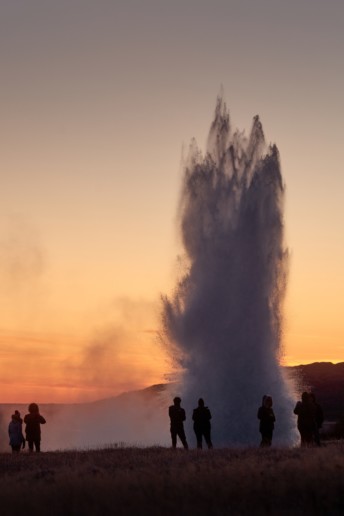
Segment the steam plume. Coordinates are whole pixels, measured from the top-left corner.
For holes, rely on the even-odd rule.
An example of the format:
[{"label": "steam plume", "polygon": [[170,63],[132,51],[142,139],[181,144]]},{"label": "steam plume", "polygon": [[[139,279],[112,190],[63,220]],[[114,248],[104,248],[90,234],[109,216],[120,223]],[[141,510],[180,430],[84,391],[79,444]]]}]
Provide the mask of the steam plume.
[{"label": "steam plume", "polygon": [[232,130],[226,106],[220,96],[217,101],[214,120],[210,129],[205,157],[193,141],[185,168],[179,214],[182,240],[188,269],[179,282],[172,298],[164,298],[163,321],[172,352],[184,371],[182,379],[183,401],[189,413],[199,397],[203,397],[213,413],[213,427],[214,441],[218,444],[253,444],[259,441],[257,411],[263,394],[272,394],[277,419],[275,441],[285,444],[292,443],[294,436],[293,402],[289,387],[280,366],[282,321],[281,307],[286,287],[288,253],[283,244],[283,203],[284,189],[280,169],[278,149],[275,145],[266,147],[261,123],[257,115],[254,119],[251,133],[247,139],[243,133]]}]

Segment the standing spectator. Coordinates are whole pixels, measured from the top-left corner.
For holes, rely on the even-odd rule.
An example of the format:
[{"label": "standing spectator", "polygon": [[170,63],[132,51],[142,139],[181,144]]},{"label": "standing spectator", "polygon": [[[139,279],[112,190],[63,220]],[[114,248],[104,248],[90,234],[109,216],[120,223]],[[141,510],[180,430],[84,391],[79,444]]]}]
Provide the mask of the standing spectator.
[{"label": "standing spectator", "polygon": [[260,447],[267,447],[271,446],[272,442],[272,438],[274,429],[274,424],[276,420],[272,406],[273,404],[272,397],[268,395],[264,395],[262,400],[262,404],[258,411],[257,416],[260,421],[259,431],[260,431],[262,437]]},{"label": "standing spectator", "polygon": [[201,397],[198,401],[198,407],[193,410],[193,414],[192,418],[194,422],[194,426],[193,427],[196,435],[197,443],[197,448],[202,450],[202,438],[203,436],[209,449],[213,448],[211,440],[211,425],[210,420],[212,416],[211,415],[209,408],[204,406],[204,401]]},{"label": "standing spectator", "polygon": [[315,423],[314,436],[314,440],[317,446],[321,446],[320,439],[320,429],[322,426],[324,419],[323,411],[321,406],[317,403],[316,399],[315,394],[311,392],[309,395],[310,399],[313,403],[315,408]]},{"label": "standing spectator", "polygon": [[21,447],[25,449],[25,439],[22,432],[22,425],[23,421],[18,410],[15,410],[15,413],[11,417],[11,421],[9,424],[8,430],[10,441],[9,443],[12,449],[12,452],[20,452]]},{"label": "standing spectator", "polygon": [[29,414],[25,415],[24,420],[26,427],[25,431],[26,433],[26,440],[28,441],[29,451],[33,453],[34,445],[36,452],[40,452],[41,432],[40,425],[47,423],[44,417],[40,415],[38,405],[35,403],[31,403],[28,408]]},{"label": "standing spectator", "polygon": [[185,449],[188,449],[188,442],[187,444],[184,428],[184,422],[186,418],[185,411],[181,406],[181,397],[175,397],[173,401],[175,403],[169,407],[169,415],[171,424],[170,429],[172,441],[172,447],[176,449],[177,437],[179,437]]},{"label": "standing spectator", "polygon": [[309,446],[313,444],[314,440],[316,425],[316,408],[308,392],[303,392],[301,397],[301,401],[298,401],[295,407],[294,412],[298,417],[297,424],[298,429],[300,433],[301,439],[301,446]]}]

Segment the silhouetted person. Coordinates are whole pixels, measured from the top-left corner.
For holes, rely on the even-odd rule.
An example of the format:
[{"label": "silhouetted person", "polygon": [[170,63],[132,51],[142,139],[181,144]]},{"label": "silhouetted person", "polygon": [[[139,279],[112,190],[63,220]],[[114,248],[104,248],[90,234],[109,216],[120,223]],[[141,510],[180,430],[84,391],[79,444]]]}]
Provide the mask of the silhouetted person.
[{"label": "silhouetted person", "polygon": [[209,408],[204,406],[204,401],[201,397],[198,401],[198,407],[193,410],[193,414],[192,418],[194,422],[193,427],[196,435],[197,443],[197,448],[202,450],[202,438],[204,438],[209,449],[213,448],[211,440],[211,425],[210,420],[212,416],[211,415]]},{"label": "silhouetted person", "polygon": [[320,429],[322,426],[324,419],[323,411],[321,406],[317,403],[314,393],[309,393],[310,400],[313,402],[315,409],[315,423],[314,436],[314,440],[317,446],[321,446],[320,439]]},{"label": "silhouetted person", "polygon": [[175,397],[173,401],[175,403],[169,407],[169,415],[171,424],[170,429],[172,441],[172,447],[176,449],[177,440],[177,436],[179,437],[185,449],[188,449],[188,442],[187,444],[184,428],[184,422],[186,418],[185,411],[180,405],[181,401],[181,397]]},{"label": "silhouetted person", "polygon": [[15,413],[11,417],[11,422],[9,423],[8,432],[10,440],[9,443],[12,449],[12,452],[20,452],[20,449],[25,447],[25,439],[23,435],[22,429],[22,425],[23,421],[18,410],[15,410]]},{"label": "silhouetted person", "polygon": [[316,408],[314,403],[308,392],[303,392],[301,397],[301,401],[298,401],[295,407],[294,412],[298,417],[297,424],[298,429],[300,433],[301,439],[301,446],[307,446],[311,445],[314,441],[315,432],[316,426]]},{"label": "silhouetted person", "polygon": [[46,423],[45,419],[39,412],[39,406],[35,403],[31,403],[28,408],[30,414],[26,414],[24,418],[24,422],[26,425],[25,434],[26,432],[26,440],[28,441],[29,451],[32,452],[35,446],[36,452],[40,452],[41,432],[40,425]]},{"label": "silhouetted person", "polygon": [[276,420],[272,406],[273,404],[272,397],[268,395],[264,395],[262,400],[262,404],[258,411],[257,416],[260,421],[259,430],[262,437],[260,447],[267,447],[271,446],[272,442],[272,438],[274,429],[274,424]]}]

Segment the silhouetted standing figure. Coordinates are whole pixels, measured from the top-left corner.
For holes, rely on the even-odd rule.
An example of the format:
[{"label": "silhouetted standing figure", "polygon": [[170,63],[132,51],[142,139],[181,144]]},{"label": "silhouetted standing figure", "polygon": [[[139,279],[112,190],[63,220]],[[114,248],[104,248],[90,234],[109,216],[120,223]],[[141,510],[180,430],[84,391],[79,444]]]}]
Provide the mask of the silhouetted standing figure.
[{"label": "silhouetted standing figure", "polygon": [[258,411],[257,416],[260,421],[259,431],[260,431],[262,437],[260,447],[267,447],[271,446],[272,442],[272,438],[274,429],[274,424],[276,420],[272,406],[273,404],[272,397],[268,395],[264,395],[262,400],[262,404]]},{"label": "silhouetted standing figure", "polygon": [[175,397],[173,401],[175,403],[169,407],[169,415],[171,424],[170,429],[172,441],[172,447],[176,449],[177,440],[177,436],[179,437],[185,449],[188,449],[188,442],[187,444],[184,428],[184,422],[186,418],[185,411],[180,405],[181,403],[181,397]]},{"label": "silhouetted standing figure", "polygon": [[300,433],[301,439],[301,446],[307,446],[311,445],[314,441],[316,425],[316,408],[314,403],[308,392],[303,392],[301,397],[301,401],[298,401],[295,407],[294,412],[298,417],[297,424],[298,429]]},{"label": "silhouetted standing figure", "polygon": [[36,452],[40,452],[41,432],[40,425],[46,423],[45,419],[39,412],[39,406],[35,403],[31,403],[28,408],[30,414],[26,414],[24,418],[24,422],[26,425],[25,434],[26,432],[26,440],[28,441],[29,451],[32,452],[35,446]]},{"label": "silhouetted standing figure", "polygon": [[322,426],[324,419],[323,411],[321,406],[317,403],[315,395],[311,392],[309,395],[310,399],[313,403],[315,408],[315,423],[314,436],[314,440],[317,446],[321,446],[320,439],[320,429]]},{"label": "silhouetted standing figure", "polygon": [[9,424],[8,430],[10,441],[9,443],[12,449],[12,452],[20,452],[21,447],[25,448],[25,439],[23,435],[22,429],[22,425],[23,421],[18,410],[15,410],[15,413],[11,417],[11,421]]},{"label": "silhouetted standing figure", "polygon": [[197,448],[202,450],[202,438],[204,438],[209,449],[213,448],[211,440],[211,425],[210,420],[212,416],[211,415],[209,408],[204,406],[204,401],[201,397],[198,401],[198,407],[193,410],[193,414],[192,418],[194,422],[193,427],[196,435],[197,443]]}]

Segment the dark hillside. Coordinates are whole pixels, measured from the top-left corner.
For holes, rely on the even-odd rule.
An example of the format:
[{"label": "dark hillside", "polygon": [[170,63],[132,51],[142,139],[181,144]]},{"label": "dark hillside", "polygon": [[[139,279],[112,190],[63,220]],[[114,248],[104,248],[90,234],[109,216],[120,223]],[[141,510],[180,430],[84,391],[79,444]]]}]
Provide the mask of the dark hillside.
[{"label": "dark hillside", "polygon": [[[102,446],[110,443],[130,443],[144,446],[154,444],[166,446],[170,445],[169,424],[166,415],[166,408],[170,402],[171,394],[173,390],[171,384],[158,384],[139,391],[127,392],[115,397],[96,401],[91,403],[67,404],[40,404],[41,412],[47,419],[47,423],[42,429],[43,450],[69,449]],[[310,390],[314,392],[318,401],[323,408],[326,422],[336,422],[342,420],[344,416],[344,363],[335,364],[329,363],[315,363],[286,368],[290,375],[296,379],[298,394],[294,403],[304,390]],[[27,411],[27,404],[0,404],[0,451],[9,451],[7,430],[11,414],[17,408],[23,416]]]},{"label": "dark hillside", "polygon": [[323,408],[326,420],[331,421],[336,421],[344,416],[344,362],[336,364],[328,362],[319,362],[311,364],[295,366],[286,369],[291,371],[293,375],[298,378],[301,390],[311,390],[315,395],[317,400]]}]

